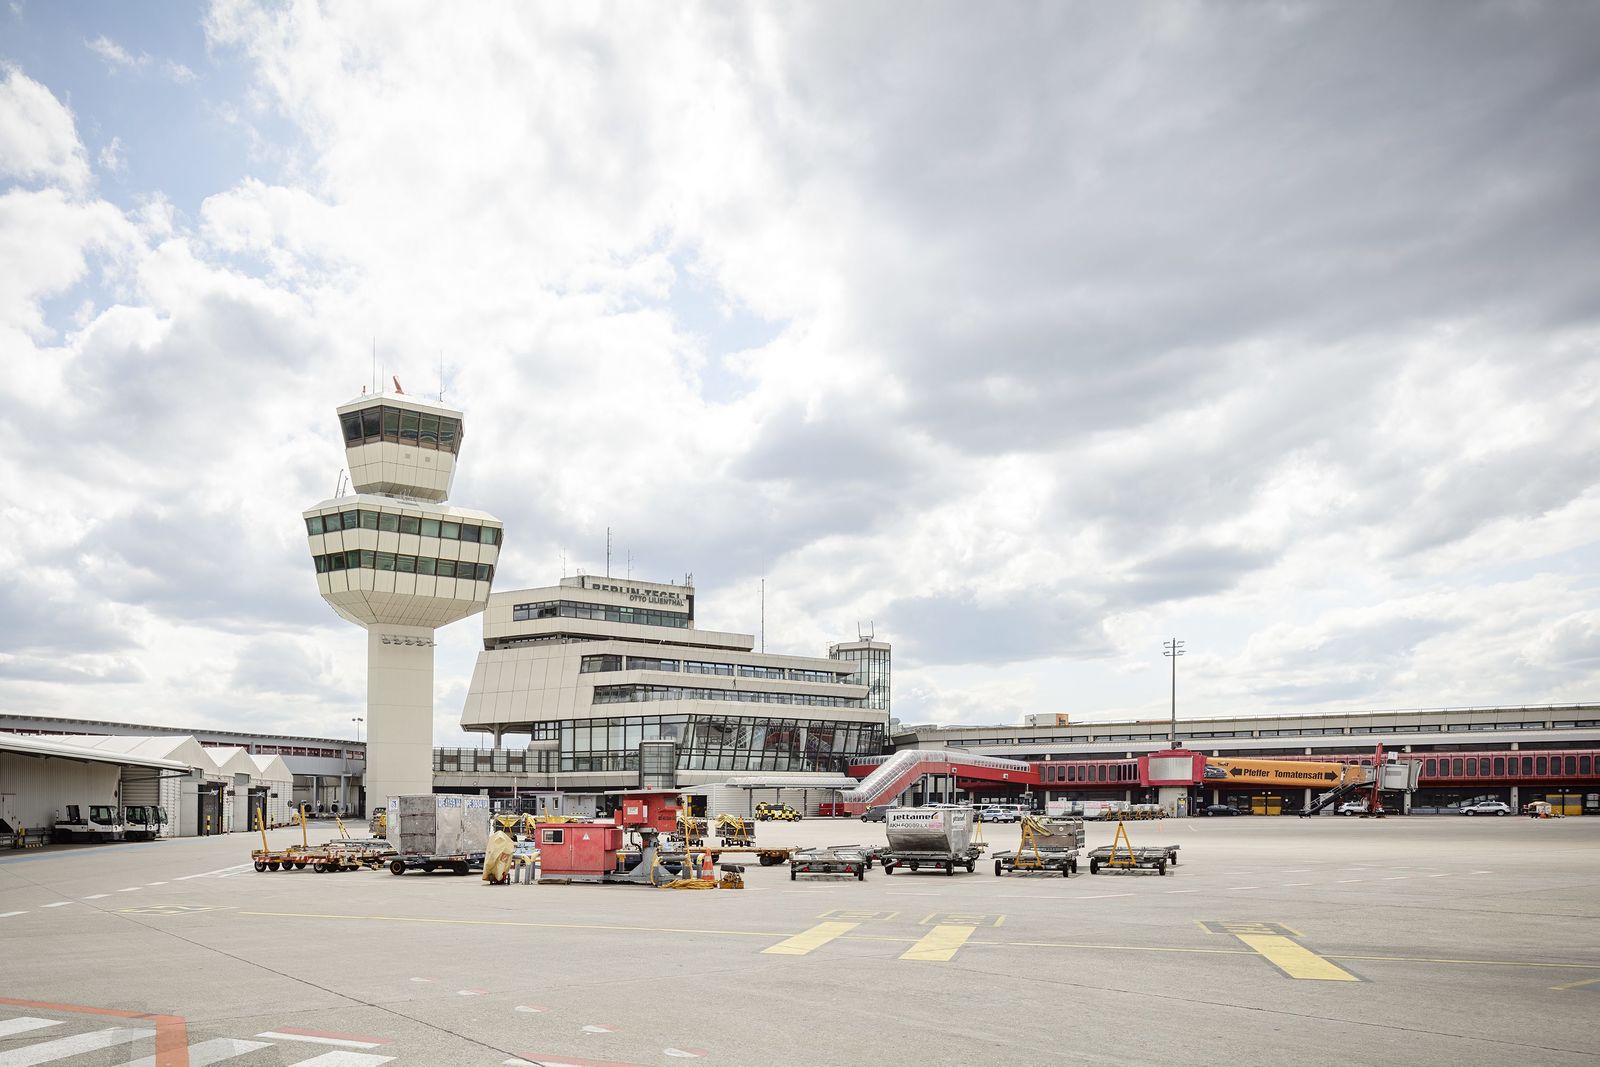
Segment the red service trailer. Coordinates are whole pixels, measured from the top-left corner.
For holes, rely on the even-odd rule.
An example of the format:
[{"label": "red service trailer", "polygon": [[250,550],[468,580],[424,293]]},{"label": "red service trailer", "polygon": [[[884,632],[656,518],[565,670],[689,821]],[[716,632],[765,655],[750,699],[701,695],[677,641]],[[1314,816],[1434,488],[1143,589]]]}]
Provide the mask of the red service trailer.
[{"label": "red service trailer", "polygon": [[539,855],[540,880],[600,882],[618,867],[617,854],[623,845],[624,828],[614,823],[584,822],[536,823],[536,838]]}]

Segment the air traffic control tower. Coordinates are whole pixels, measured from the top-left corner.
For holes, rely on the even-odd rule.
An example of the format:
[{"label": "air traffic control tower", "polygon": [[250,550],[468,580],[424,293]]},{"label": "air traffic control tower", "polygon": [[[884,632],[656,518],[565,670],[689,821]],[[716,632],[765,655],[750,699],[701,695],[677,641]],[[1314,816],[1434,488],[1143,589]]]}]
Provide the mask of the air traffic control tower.
[{"label": "air traffic control tower", "polygon": [[488,514],[445,505],[463,438],[462,412],[400,393],[363,396],[337,408],[354,495],[325,500],[303,512],[320,593],[337,614],[368,632],[366,811],[383,808],[389,795],[432,793],[434,632],[438,628],[482,611],[489,597],[503,532],[502,523]]}]

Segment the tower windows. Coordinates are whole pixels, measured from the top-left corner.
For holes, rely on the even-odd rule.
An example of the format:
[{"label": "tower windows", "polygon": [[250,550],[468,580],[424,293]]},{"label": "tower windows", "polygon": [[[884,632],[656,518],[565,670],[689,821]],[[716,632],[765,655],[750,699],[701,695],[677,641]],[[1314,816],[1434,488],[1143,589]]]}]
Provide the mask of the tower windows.
[{"label": "tower windows", "polygon": [[452,417],[384,405],[374,406],[340,416],[341,432],[347,447],[386,441],[420,448],[457,453],[463,435],[460,421]]}]

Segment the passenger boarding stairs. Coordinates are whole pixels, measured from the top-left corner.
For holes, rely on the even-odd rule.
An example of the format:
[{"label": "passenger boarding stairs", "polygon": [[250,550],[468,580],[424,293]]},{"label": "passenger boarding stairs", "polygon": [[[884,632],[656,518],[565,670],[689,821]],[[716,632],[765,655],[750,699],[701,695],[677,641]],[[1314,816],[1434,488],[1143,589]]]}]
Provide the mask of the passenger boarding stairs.
[{"label": "passenger boarding stairs", "polygon": [[1335,804],[1350,797],[1363,793],[1370,793],[1373,787],[1373,776],[1369,774],[1365,780],[1346,783],[1316,798],[1314,802],[1299,813],[1303,818],[1320,813]]},{"label": "passenger boarding stairs", "polygon": [[[873,805],[891,804],[922,777],[929,774],[992,777],[1002,777],[992,772],[1027,774],[1032,770],[1027,762],[984,755],[915,749],[900,751],[886,757],[880,757],[876,767],[856,788],[843,792],[841,799],[848,814],[860,814]],[[853,767],[872,765],[872,760],[854,762]]]}]

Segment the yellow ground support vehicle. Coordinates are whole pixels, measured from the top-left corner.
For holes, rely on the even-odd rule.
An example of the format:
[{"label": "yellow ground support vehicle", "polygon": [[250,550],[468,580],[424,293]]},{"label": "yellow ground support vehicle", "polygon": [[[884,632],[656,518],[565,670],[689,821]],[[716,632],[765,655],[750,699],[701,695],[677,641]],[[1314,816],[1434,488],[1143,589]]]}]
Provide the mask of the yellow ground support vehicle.
[{"label": "yellow ground support vehicle", "polygon": [[799,821],[802,817],[798,811],[787,804],[770,804],[766,802],[759,802],[754,809],[754,818],[760,821],[785,821],[794,822]]}]

